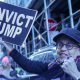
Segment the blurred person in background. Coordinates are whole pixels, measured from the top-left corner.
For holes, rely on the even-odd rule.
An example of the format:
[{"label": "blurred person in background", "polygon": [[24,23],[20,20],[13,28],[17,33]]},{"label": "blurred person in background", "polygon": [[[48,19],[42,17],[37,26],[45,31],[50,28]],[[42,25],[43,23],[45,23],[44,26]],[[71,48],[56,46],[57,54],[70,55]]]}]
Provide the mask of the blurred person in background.
[{"label": "blurred person in background", "polygon": [[61,79],[59,80],[80,80],[80,31],[79,31],[76,29],[69,28],[66,28],[62,29],[58,35],[53,38],[55,39],[53,39],[56,43],[56,49],[58,57],[55,61],[55,64],[52,60],[52,62],[48,64],[49,63],[45,63],[37,61],[33,61],[26,58],[22,55],[15,49],[14,49],[9,45],[2,41],[0,41],[0,43],[1,43],[5,46],[8,51],[9,55],[13,58],[16,63],[18,64],[25,70],[32,73],[38,74],[43,77],[45,77],[45,79],[43,80],[50,80],[54,78],[54,79],[58,77],[59,78]]},{"label": "blurred person in background", "polygon": [[2,59],[0,67],[0,75],[3,76],[4,76],[4,78],[8,79],[12,79],[12,77],[10,75],[11,70],[11,66],[8,56],[4,56]]},{"label": "blurred person in background", "polygon": [[[13,69],[11,67],[10,58],[9,60],[8,56],[4,56],[2,59],[0,66],[0,80],[2,80],[3,77],[3,80],[15,80],[15,75],[13,75]],[[14,76],[11,76],[12,75]],[[2,77],[2,78],[1,79],[1,77]]]}]

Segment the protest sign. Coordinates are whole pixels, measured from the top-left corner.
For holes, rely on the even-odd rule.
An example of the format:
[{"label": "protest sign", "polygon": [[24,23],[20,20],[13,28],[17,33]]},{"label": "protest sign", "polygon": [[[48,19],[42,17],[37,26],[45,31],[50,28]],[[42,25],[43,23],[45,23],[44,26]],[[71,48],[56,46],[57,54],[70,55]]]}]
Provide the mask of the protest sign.
[{"label": "protest sign", "polygon": [[3,41],[4,41],[18,45],[22,45],[23,43],[27,38],[32,26],[34,21],[37,14],[37,11],[36,10],[28,9],[23,8],[12,5],[2,2],[0,2],[0,38],[1,36]]}]

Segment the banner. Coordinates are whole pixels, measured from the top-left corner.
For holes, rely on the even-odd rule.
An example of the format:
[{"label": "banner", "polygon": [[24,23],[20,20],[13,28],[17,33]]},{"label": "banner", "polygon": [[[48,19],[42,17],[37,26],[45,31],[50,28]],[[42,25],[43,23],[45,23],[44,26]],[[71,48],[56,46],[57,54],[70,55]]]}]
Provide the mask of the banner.
[{"label": "banner", "polygon": [[22,45],[23,43],[27,38],[32,26],[34,21],[37,14],[37,11],[35,10],[23,8],[12,5],[6,3],[0,2],[0,37],[2,37],[2,40],[10,43],[18,45]]}]

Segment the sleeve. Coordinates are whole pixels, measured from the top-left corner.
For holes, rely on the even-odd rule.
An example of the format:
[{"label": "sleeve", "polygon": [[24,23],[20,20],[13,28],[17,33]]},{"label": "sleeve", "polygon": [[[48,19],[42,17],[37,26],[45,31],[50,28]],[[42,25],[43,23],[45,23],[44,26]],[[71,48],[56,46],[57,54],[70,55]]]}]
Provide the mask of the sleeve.
[{"label": "sleeve", "polygon": [[28,72],[37,74],[41,74],[47,70],[48,68],[48,64],[47,63],[43,63],[38,61],[33,61],[28,59],[22,55],[16,50],[15,49],[11,51],[10,54],[9,54],[18,65]]},{"label": "sleeve", "polygon": [[63,73],[62,69],[57,65],[55,63],[55,66],[54,64],[52,68],[48,69],[48,64],[47,63],[43,63],[38,61],[33,61],[28,59],[22,55],[16,50],[15,49],[11,51],[10,55],[14,60],[16,63],[20,65],[20,67],[21,67],[28,72],[38,74],[41,76],[43,76],[47,78],[48,77],[49,78],[53,78],[60,77]]},{"label": "sleeve", "polygon": [[60,66],[60,65],[55,63],[51,68],[50,66],[50,69],[48,65],[48,69],[47,71],[43,73],[43,77],[44,76],[47,78],[52,79],[59,78],[63,76],[64,72]]}]

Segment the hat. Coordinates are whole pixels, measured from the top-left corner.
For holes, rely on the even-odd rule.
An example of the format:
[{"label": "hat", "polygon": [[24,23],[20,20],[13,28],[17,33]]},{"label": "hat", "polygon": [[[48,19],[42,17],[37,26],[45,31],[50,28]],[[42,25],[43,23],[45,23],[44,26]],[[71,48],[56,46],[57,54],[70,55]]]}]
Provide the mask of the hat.
[{"label": "hat", "polygon": [[4,62],[9,63],[9,59],[6,55],[4,58],[3,56],[2,62]]},{"label": "hat", "polygon": [[79,43],[80,43],[80,31],[76,30],[78,29],[69,28],[65,28],[61,30],[59,34],[54,37],[53,40],[54,41],[56,42],[60,37],[64,35],[70,38]]}]

